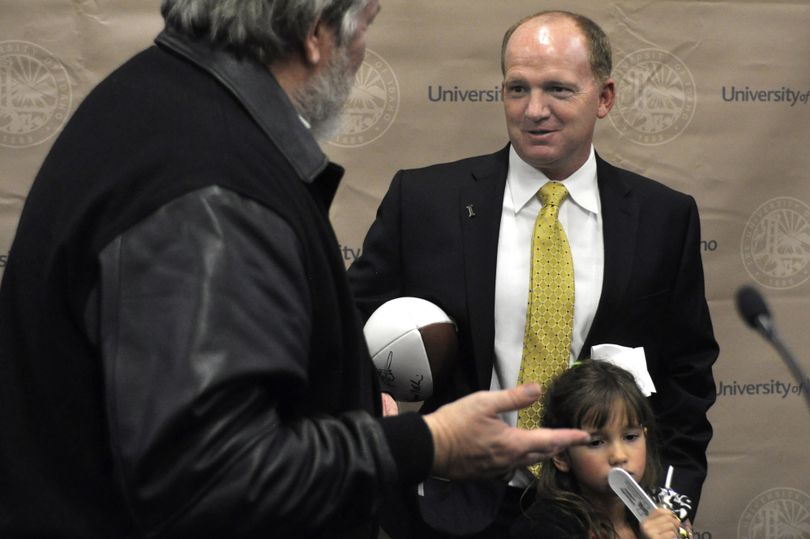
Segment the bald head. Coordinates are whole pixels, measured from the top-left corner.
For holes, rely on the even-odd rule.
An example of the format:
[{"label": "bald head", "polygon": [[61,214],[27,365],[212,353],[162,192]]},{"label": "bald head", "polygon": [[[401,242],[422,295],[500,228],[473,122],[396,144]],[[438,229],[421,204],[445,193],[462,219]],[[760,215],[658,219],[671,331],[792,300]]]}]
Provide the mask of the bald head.
[{"label": "bald head", "polygon": [[594,77],[599,83],[604,83],[610,76],[612,68],[612,58],[610,42],[602,29],[592,20],[582,15],[565,11],[556,11],[542,11],[526,17],[518,21],[507,30],[502,41],[501,56],[501,64],[502,74],[506,74],[507,66],[507,52],[512,36],[518,29],[527,30],[524,26],[541,26],[543,22],[570,21],[577,29],[584,39],[587,47],[590,66]]}]

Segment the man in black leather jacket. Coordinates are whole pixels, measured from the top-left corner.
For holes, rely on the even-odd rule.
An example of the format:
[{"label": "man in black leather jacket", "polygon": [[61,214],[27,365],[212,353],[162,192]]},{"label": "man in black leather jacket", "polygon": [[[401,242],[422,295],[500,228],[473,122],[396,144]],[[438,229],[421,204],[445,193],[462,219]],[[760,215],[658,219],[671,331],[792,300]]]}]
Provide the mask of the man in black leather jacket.
[{"label": "man in black leather jacket", "polygon": [[379,9],[379,0],[240,0],[163,0],[162,11],[168,25],[153,46],[128,61],[88,95],[52,148],[27,198],[0,290],[0,537],[375,537],[374,514],[395,483],[417,483],[431,473],[448,477],[498,476],[588,437],[580,431],[516,431],[497,419],[498,412],[528,405],[537,397],[537,386],[473,395],[426,416],[407,414],[382,418],[376,375],[368,356],[327,212],[343,169],[329,162],[314,140],[337,116],[365,52],[365,31]]}]

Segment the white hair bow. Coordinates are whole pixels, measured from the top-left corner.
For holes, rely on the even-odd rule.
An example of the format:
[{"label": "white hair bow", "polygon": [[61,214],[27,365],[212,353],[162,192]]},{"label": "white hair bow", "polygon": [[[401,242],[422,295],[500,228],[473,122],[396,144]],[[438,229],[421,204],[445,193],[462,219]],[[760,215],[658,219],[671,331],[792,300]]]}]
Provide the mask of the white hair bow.
[{"label": "white hair bow", "polygon": [[605,361],[621,368],[629,372],[633,375],[638,386],[644,396],[648,397],[656,391],[655,387],[647,369],[646,359],[643,347],[631,348],[613,344],[599,344],[591,347],[591,359],[596,360]]}]

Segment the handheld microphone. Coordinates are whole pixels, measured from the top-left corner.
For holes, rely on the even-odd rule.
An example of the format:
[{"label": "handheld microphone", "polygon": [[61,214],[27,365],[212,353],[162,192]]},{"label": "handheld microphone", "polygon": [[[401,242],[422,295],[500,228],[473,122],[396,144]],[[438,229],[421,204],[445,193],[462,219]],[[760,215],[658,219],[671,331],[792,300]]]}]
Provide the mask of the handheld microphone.
[{"label": "handheld microphone", "polygon": [[742,286],[736,292],[736,303],[739,314],[748,325],[758,331],[777,351],[788,367],[799,386],[799,391],[803,395],[810,410],[810,387],[807,387],[810,382],[796,358],[780,338],[777,332],[770,312],[761,294],[753,286]]}]

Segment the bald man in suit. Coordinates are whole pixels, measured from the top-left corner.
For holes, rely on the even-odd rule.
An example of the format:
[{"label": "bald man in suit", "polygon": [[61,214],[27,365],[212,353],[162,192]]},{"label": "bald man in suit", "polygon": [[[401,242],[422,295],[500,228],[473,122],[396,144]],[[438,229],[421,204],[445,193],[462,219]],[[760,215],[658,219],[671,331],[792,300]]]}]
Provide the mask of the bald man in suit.
[{"label": "bald man in suit", "polygon": [[[399,296],[418,296],[438,304],[457,322],[461,354],[450,385],[439,387],[423,407],[426,412],[473,391],[512,387],[518,382],[528,296],[532,228],[542,203],[536,193],[546,182],[560,182],[569,192],[559,208],[559,219],[567,236],[573,261],[575,292],[570,361],[591,356],[591,346],[607,343],[642,349],[657,392],[650,398],[658,421],[664,465],[674,466],[673,488],[693,499],[692,518],[707,474],[706,449],[713,431],[706,415],[716,396],[711,368],[718,354],[704,292],[698,210],[693,198],[629,171],[612,166],[597,154],[592,143],[595,124],[610,112],[615,96],[609,40],[594,21],[573,13],[555,11],[536,14],[517,22],[507,31],[502,44],[503,96],[509,143],[496,153],[396,173],[364,243],[362,255],[349,269],[349,279],[359,307],[367,318],[383,302]],[[519,498],[532,477],[520,474],[489,485],[426,483],[424,496],[396,510],[390,534],[430,534],[421,521],[440,531],[433,536],[461,535],[479,537],[501,537],[519,510]],[[515,413],[503,418],[514,425]]]}]

